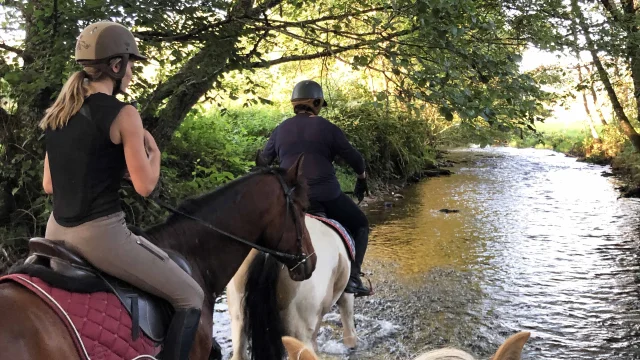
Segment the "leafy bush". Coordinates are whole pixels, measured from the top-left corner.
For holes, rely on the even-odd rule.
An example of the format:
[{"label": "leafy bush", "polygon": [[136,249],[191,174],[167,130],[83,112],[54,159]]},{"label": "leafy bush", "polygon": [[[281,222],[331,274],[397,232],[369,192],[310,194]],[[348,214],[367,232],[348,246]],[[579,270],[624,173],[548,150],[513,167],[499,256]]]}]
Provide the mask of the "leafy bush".
[{"label": "leafy bush", "polygon": [[[193,113],[182,123],[169,147],[165,150],[163,160],[163,172],[165,191],[170,193],[172,198],[177,199],[208,191],[246,173],[253,165],[256,150],[263,148],[271,132],[283,120],[289,117],[292,113],[284,113],[274,107],[232,108],[223,113],[215,111]],[[435,162],[435,152],[428,144],[428,130],[426,121],[399,113],[386,112],[365,104],[336,108],[325,116],[342,128],[348,138],[362,154],[372,177],[382,179],[404,179],[423,170],[426,166]],[[337,171],[339,179],[346,190],[352,189],[356,181],[351,170],[340,164]]]},{"label": "leafy bush", "polygon": [[394,179],[405,179],[421,171],[426,167],[435,163],[435,151],[429,144],[430,131],[425,120],[417,117],[412,117],[411,114],[377,109],[373,106],[365,105],[340,108],[332,114],[331,120],[343,129],[351,142],[362,154],[367,164],[368,169],[372,176],[383,180]]}]

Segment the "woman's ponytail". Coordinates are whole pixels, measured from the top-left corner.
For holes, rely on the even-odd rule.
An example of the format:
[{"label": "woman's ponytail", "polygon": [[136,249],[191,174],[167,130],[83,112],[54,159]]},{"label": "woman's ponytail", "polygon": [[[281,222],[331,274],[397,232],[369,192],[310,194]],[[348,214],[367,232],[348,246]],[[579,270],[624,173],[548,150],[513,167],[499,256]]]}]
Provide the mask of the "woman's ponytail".
[{"label": "woman's ponytail", "polygon": [[44,130],[48,128],[55,130],[66,125],[71,116],[78,112],[82,106],[85,98],[89,93],[87,77],[87,72],[83,70],[75,73],[68,79],[53,105],[47,109],[44,117],[40,123],[40,127]]}]

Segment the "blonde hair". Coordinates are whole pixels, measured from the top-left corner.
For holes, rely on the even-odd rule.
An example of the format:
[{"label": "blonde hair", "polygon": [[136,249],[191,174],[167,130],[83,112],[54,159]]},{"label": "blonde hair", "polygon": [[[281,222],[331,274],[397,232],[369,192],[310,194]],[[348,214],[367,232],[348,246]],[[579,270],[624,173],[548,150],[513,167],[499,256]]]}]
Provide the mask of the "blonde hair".
[{"label": "blonde hair", "polygon": [[[99,81],[108,76],[105,72],[93,67],[85,67],[83,71],[76,72],[67,80],[54,103],[45,112],[45,114],[39,125],[42,130],[49,128],[53,130],[64,127],[70,118],[79,111],[83,104],[85,98],[92,93],[89,86],[91,81]],[[122,58],[115,58],[110,61],[109,65],[114,66],[120,62]]]}]

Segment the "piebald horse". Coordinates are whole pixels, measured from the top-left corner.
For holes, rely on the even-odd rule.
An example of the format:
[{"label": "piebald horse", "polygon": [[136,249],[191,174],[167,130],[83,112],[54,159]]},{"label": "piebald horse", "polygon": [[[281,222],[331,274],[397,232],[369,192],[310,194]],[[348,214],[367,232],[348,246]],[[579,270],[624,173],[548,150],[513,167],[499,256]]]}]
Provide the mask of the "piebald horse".
[{"label": "piebald horse", "polygon": [[[259,170],[232,182],[214,192],[183,202],[179,209],[185,215],[173,214],[163,223],[146,230],[148,239],[161,248],[170,249],[183,255],[191,265],[194,278],[204,290],[205,299],[196,339],[189,358],[193,360],[205,360],[209,358],[212,345],[212,312],[216,297],[221,294],[252,248],[194,220],[196,218],[231,235],[267,249],[291,255],[291,259],[285,260],[289,279],[301,281],[310,277],[315,270],[316,258],[308,233],[304,227],[304,209],[308,202],[305,182],[301,172],[303,159],[302,155],[289,170],[279,168]],[[0,360],[75,360],[81,359],[70,334],[63,322],[52,309],[35,294],[11,281],[0,284]],[[306,261],[294,260],[302,258]]]},{"label": "piebald horse", "polygon": [[[520,360],[523,347],[530,336],[530,332],[520,332],[511,336],[499,347],[497,351],[490,359],[493,360]],[[453,348],[444,348],[423,353],[413,360],[475,360],[475,358],[470,354],[461,350]],[[282,339],[288,355],[288,359],[293,360],[317,360],[315,353],[308,348],[300,341],[296,338],[285,336]]]},{"label": "piebald horse", "polygon": [[[317,334],[324,316],[334,304],[338,305],[343,327],[343,343],[350,348],[354,348],[357,340],[354,319],[354,295],[344,291],[348,281],[351,268],[350,259],[342,239],[335,231],[320,221],[306,216],[305,224],[317,257],[316,270],[309,279],[299,282],[291,280],[282,264],[272,257],[252,251],[226,288],[232,326],[233,360],[242,360],[247,358],[247,348],[250,340],[252,359],[280,359],[285,355],[281,340],[282,336],[287,335],[299,338],[311,351],[317,351]],[[257,157],[257,165],[264,166]]]}]

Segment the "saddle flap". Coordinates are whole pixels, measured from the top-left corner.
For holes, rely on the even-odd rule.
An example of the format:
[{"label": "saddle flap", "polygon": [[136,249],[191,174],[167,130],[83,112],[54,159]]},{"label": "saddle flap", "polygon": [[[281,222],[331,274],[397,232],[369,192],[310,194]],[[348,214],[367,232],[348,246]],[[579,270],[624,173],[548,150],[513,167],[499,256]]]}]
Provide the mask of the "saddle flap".
[{"label": "saddle flap", "polygon": [[98,280],[99,278],[96,272],[87,269],[82,267],[77,267],[66,261],[59,258],[52,257],[50,260],[50,268],[54,271],[58,273],[75,279],[82,280],[86,280],[93,279]]},{"label": "saddle flap", "polygon": [[172,250],[168,249],[163,249],[167,254],[171,260],[175,262],[179,267],[192,277],[192,270],[190,265],[184,257],[180,254]]},{"label": "saddle flap", "polygon": [[51,258],[58,258],[64,260],[73,265],[89,269],[94,267],[85,261],[82,257],[72,250],[67,247],[62,241],[56,241],[43,238],[31,238],[28,245],[31,252]]},{"label": "saddle flap", "polygon": [[173,309],[167,301],[158,297],[143,291],[119,279],[103,274],[103,278],[127,310],[132,319],[132,326],[138,325],[143,332],[152,340],[161,343],[164,339],[173,313]]}]

